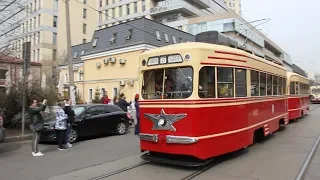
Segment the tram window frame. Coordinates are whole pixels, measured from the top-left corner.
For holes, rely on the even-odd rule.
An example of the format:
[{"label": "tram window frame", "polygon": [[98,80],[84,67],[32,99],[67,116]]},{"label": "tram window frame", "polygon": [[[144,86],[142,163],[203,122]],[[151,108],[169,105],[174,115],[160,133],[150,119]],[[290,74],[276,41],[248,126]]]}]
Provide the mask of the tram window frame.
[{"label": "tram window frame", "polygon": [[[234,94],[235,89],[234,84],[235,84],[234,79],[235,81],[234,74],[234,68],[226,67],[217,67],[216,72],[217,70],[217,92],[218,96],[216,97],[221,98],[230,98],[234,97],[235,93]],[[220,79],[219,72],[219,70],[223,70],[223,69],[227,70],[231,70],[231,76],[232,74],[231,80],[227,81],[224,80],[226,79]],[[220,90],[219,91],[220,87],[220,85],[229,85],[225,88],[227,88],[227,92],[229,92],[227,96],[223,96],[219,94]],[[222,88],[224,88],[223,86]]]},{"label": "tram window frame", "polygon": [[[267,92],[267,96],[272,96],[273,90],[273,85],[272,87],[273,82],[272,79],[272,75],[268,74],[267,73],[267,78],[266,83],[267,81],[267,86],[266,90]],[[269,92],[269,87],[271,87],[270,91]]]},{"label": "tram window frame", "polygon": [[286,78],[283,78],[283,88],[282,86],[283,90],[283,94],[285,94],[286,96],[287,92],[287,83]]},{"label": "tram window frame", "polygon": [[278,95],[278,91],[277,93],[278,87],[278,77],[273,75],[272,76],[272,88],[273,86],[272,90],[272,94],[274,95]]},{"label": "tram window frame", "polygon": [[278,77],[278,95],[283,95],[283,86],[282,88],[283,84],[283,78],[282,77]]},{"label": "tram window frame", "polygon": [[251,91],[251,96],[259,96],[260,92],[260,73],[258,71],[250,70],[250,77],[251,85],[250,83],[251,87],[250,85]]},{"label": "tram window frame", "polygon": [[289,88],[290,86],[290,93],[289,91],[290,95],[295,95],[296,94],[295,89],[296,91],[295,86],[295,82],[290,82]]},{"label": "tram window frame", "polygon": [[[198,94],[199,98],[216,98],[216,84],[215,86],[216,80],[215,81],[216,75],[216,67],[208,66],[203,66],[199,71],[198,88]],[[202,75],[201,74],[202,71],[206,69],[212,69],[214,71],[212,72],[208,72],[208,70],[204,76],[205,77],[210,77],[210,73],[212,73],[213,77],[212,78],[212,82],[209,82],[209,78],[205,81],[201,80]],[[210,90],[211,87],[213,91],[212,94],[212,96],[210,96],[211,93],[209,92]],[[205,89],[208,89],[208,91],[204,91]],[[207,88],[205,86],[204,88],[205,84],[206,83]],[[201,90],[200,92],[200,88],[201,86]],[[212,85],[212,87],[209,86]],[[204,79],[203,77],[202,79]]]},{"label": "tram window frame", "polygon": [[295,82],[295,93],[296,95],[300,94],[300,87],[299,89],[300,85],[299,87],[299,82]]},{"label": "tram window frame", "polygon": [[[234,71],[235,76],[234,80],[235,84],[235,96],[238,97],[247,97],[247,70],[245,69],[239,68],[235,68]],[[240,69],[240,73],[239,71]]]},{"label": "tram window frame", "polygon": [[[259,75],[259,90],[260,96],[266,96],[267,94],[267,81],[266,77],[267,79],[267,74],[265,73],[260,72]],[[262,92],[263,87],[264,89]],[[263,92],[265,93],[262,93]]]}]

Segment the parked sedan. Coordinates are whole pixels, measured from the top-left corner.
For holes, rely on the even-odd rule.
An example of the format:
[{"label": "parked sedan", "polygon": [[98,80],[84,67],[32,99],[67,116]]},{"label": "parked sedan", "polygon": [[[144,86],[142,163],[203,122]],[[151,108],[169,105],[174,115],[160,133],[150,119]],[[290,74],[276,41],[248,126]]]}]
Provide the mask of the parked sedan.
[{"label": "parked sedan", "polygon": [[[86,136],[90,136],[107,133],[114,133],[119,135],[123,135],[127,132],[129,125],[132,125],[132,120],[128,117],[127,113],[117,106],[113,105],[97,104],[93,104],[91,105],[77,105],[73,107],[76,115],[76,119],[70,131],[69,140],[70,143],[76,142],[79,137]],[[56,134],[54,128],[55,121],[54,110],[52,110],[52,115],[47,117],[45,124],[45,128],[42,132],[40,137],[40,141],[56,141]]]}]

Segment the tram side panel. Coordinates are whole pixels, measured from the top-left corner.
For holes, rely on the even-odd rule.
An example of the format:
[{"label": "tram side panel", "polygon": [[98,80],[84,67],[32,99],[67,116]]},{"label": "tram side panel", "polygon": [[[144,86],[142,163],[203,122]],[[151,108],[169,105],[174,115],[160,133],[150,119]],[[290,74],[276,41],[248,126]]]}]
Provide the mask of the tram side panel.
[{"label": "tram side panel", "polygon": [[[167,114],[179,114],[184,113],[188,114],[185,118],[173,124],[177,131],[170,131],[152,130],[153,124],[152,122],[144,117],[141,118],[141,133],[152,134],[156,134],[159,140],[156,142],[141,140],[141,150],[147,150],[155,152],[183,155],[190,155],[204,160],[212,157],[227,153],[232,152],[245,147],[253,143],[253,135],[255,130],[261,128],[265,136],[270,134],[279,129],[279,121],[286,118],[287,112],[285,99],[277,100],[249,100],[237,102],[212,103],[211,105],[204,105],[198,104],[203,107],[193,108],[163,108]],[[167,143],[165,137],[169,135],[176,136],[186,136],[198,139],[198,142],[191,144],[181,144]],[[162,108],[145,109],[141,108],[142,115],[145,112],[151,113],[149,112],[159,113]]]},{"label": "tram side panel", "polygon": [[309,109],[309,97],[305,96],[306,97],[297,97],[293,96],[288,98],[288,106],[289,120],[294,120],[302,117],[303,115],[308,113]]}]

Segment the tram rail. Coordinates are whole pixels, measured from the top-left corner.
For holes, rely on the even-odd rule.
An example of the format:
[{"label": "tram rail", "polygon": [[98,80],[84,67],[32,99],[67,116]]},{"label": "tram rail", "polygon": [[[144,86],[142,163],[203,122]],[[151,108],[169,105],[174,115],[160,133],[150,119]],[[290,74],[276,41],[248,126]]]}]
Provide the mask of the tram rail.
[{"label": "tram rail", "polygon": [[[230,160],[239,156],[247,152],[247,148],[231,153],[214,158],[214,160],[207,165],[200,168],[194,172],[181,179],[182,180],[190,180],[202,174],[216,166],[228,160]],[[314,155],[319,145],[320,141],[320,133],[316,141],[313,146],[308,155],[301,169],[298,173],[296,180],[303,180],[305,175],[308,170],[308,168],[312,161]],[[133,169],[146,165],[150,163],[150,161],[143,161],[145,162],[137,163],[137,164],[122,168],[118,170],[96,177],[87,180],[99,180],[116,175],[120,174]],[[315,110],[320,107],[320,105],[317,106],[309,110],[309,112]]]}]

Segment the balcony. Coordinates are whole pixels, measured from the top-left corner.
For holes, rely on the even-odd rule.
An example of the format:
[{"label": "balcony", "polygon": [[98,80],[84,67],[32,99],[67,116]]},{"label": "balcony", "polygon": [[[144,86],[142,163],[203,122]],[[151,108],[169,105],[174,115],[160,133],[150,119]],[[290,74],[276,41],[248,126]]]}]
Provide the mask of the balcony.
[{"label": "balcony", "polygon": [[182,12],[188,16],[203,16],[206,14],[194,6],[188,3],[183,0],[165,0],[167,1],[162,1],[158,3],[157,3],[155,7],[150,9],[150,15],[156,16],[161,15],[167,14],[169,12]]}]

